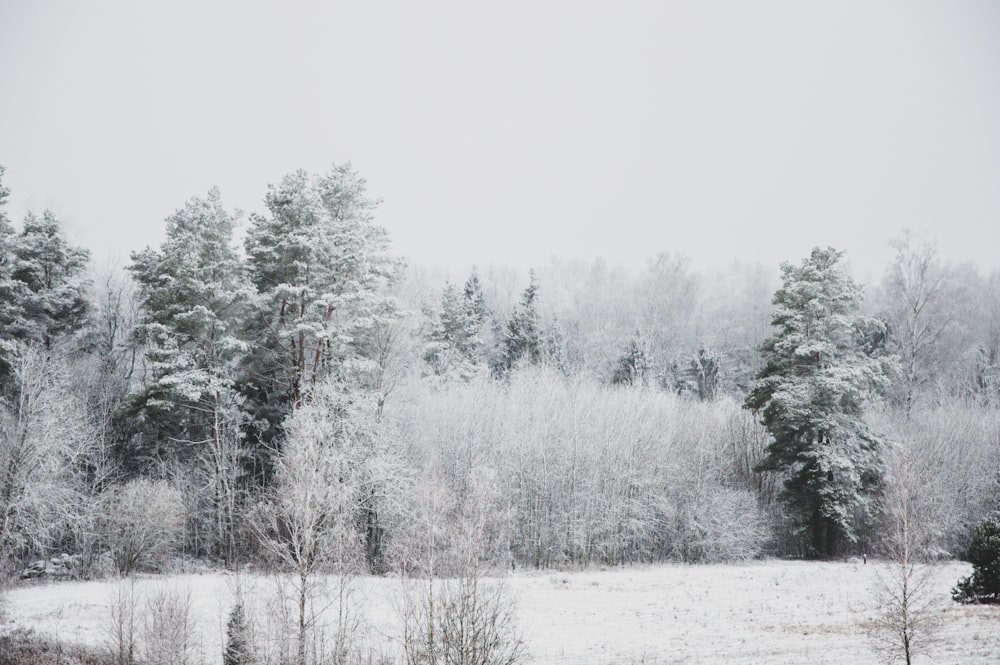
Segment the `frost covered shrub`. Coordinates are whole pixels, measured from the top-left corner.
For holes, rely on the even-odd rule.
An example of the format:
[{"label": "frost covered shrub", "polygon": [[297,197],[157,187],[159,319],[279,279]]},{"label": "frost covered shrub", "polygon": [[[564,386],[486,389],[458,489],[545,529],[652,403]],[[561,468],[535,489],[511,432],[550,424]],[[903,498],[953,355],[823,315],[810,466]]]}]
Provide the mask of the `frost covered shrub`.
[{"label": "frost covered shrub", "polygon": [[[996,469],[1000,467],[1000,448],[994,443],[1000,439],[1000,411],[974,402],[955,399],[933,406],[915,408],[908,417],[903,411],[890,409],[873,409],[868,416],[869,425],[893,441],[906,442],[909,464],[923,474],[915,490],[919,490],[921,528],[932,528],[935,533],[933,546],[952,556],[959,557],[968,549],[975,526],[986,518],[997,503]],[[898,474],[890,457],[889,477]]]},{"label": "frost covered shrub", "polygon": [[115,492],[109,506],[106,531],[108,546],[119,572],[127,574],[139,569],[159,569],[178,544],[183,534],[185,516],[183,499],[180,492],[162,480],[135,479],[126,484]]},{"label": "frost covered shrub", "polygon": [[1000,603],[1000,516],[994,515],[977,526],[966,554],[966,559],[974,566],[972,575],[959,581],[952,593],[954,599],[961,602]]},{"label": "frost covered shrub", "polygon": [[672,558],[691,563],[710,563],[751,559],[760,555],[768,534],[765,518],[758,508],[756,500],[752,494],[746,491],[713,486],[702,488],[693,488],[668,501],[669,510],[664,530],[666,545]]},{"label": "frost covered shrub", "polygon": [[514,371],[505,382],[483,380],[444,385],[430,395],[422,385],[400,385],[395,409],[385,415],[396,440],[421,478],[431,469],[447,491],[462,496],[473,468],[490,468],[495,473],[500,499],[494,509],[512,524],[507,547],[518,565],[537,567],[620,563],[674,559],[705,561],[744,559],[755,556],[770,539],[767,517],[756,503],[762,488],[753,469],[756,452],[758,432],[753,422],[743,422],[739,405],[727,398],[705,403],[646,388],[605,386],[583,376],[568,377],[545,368],[525,368]]}]

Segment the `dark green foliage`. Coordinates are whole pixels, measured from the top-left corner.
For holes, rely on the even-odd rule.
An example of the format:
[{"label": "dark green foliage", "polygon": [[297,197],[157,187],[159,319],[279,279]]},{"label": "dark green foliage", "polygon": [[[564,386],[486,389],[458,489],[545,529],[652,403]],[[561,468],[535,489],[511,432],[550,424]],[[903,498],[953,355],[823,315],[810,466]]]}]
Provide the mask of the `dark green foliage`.
[{"label": "dark green foliage", "polygon": [[760,414],[761,421],[774,439],[757,470],[785,472],[784,500],[797,533],[804,538],[804,552],[811,556],[832,556],[843,541],[853,542],[858,536],[858,522],[864,522],[880,489],[883,473],[882,442],[862,420],[862,406],[866,395],[886,382],[885,366],[857,348],[858,329],[872,330],[876,323],[855,321],[855,314],[862,300],[862,290],[838,265],[842,253],[832,249],[817,249],[799,266],[782,264],[783,285],[774,295],[775,312],[771,323],[777,330],[760,348],[765,364],[743,406]]},{"label": "dark green foliage", "polygon": [[28,213],[16,246],[17,263],[12,277],[26,286],[23,308],[29,327],[21,332],[27,340],[40,342],[48,348],[60,337],[80,330],[86,323],[88,304],[83,274],[89,260],[88,250],[69,245],[63,237],[59,222],[51,211],[45,211],[40,219],[32,213]]},{"label": "dark green foliage", "polygon": [[273,432],[277,424],[274,420],[305,404],[320,381],[334,374],[339,379],[354,379],[371,369],[372,360],[359,345],[377,326],[390,324],[399,317],[394,300],[384,295],[384,287],[397,276],[401,264],[389,255],[386,231],[374,223],[374,211],[379,201],[368,197],[366,181],[348,164],[336,165],[323,177],[300,170],[285,177],[278,186],[271,186],[265,200],[270,215],[252,215],[245,242],[250,281],[256,288],[256,313],[251,322],[256,343],[251,360],[251,388],[257,417]]},{"label": "dark green foliage", "polygon": [[718,392],[720,375],[720,358],[703,347],[691,359],[686,367],[678,372],[677,388],[680,393],[689,393],[704,401],[709,401],[715,398]]},{"label": "dark green foliage", "polygon": [[193,198],[167,220],[167,238],[158,250],[149,249],[133,254],[130,270],[139,286],[145,312],[143,331],[153,380],[139,397],[142,412],[158,428],[159,438],[178,438],[189,441],[205,441],[217,438],[219,418],[239,420],[239,397],[234,394],[233,380],[247,351],[248,343],[241,339],[251,294],[245,285],[242,263],[232,243],[236,220],[224,210],[218,190],[213,190],[203,199]]},{"label": "dark green foliage", "polygon": [[636,331],[619,359],[611,380],[613,385],[647,385],[651,368],[648,351],[648,344],[640,332]]},{"label": "dark green foliage", "polygon": [[1000,516],[995,515],[988,518],[976,527],[965,557],[974,567],[972,575],[959,581],[952,591],[953,598],[958,602],[1000,603]]},{"label": "dark green foliage", "polygon": [[538,365],[551,364],[559,367],[562,363],[562,339],[556,324],[546,325],[538,308],[539,289],[534,271],[531,271],[528,285],[522,294],[520,301],[512,313],[503,336],[500,358],[493,371],[496,375],[503,376],[520,364]]},{"label": "dark green foliage", "polygon": [[45,211],[41,218],[31,213],[27,214],[21,233],[17,234],[1,209],[9,192],[0,183],[0,381],[9,377],[11,359],[17,344],[38,344],[48,349],[61,340],[77,333],[86,326],[89,306],[86,296],[87,283],[83,278],[90,255],[86,250],[68,244],[62,234],[59,222],[51,211]]},{"label": "dark green foliage", "polygon": [[250,632],[244,608],[241,603],[237,603],[231,611],[227,624],[227,638],[224,656],[224,665],[251,665],[253,662],[252,649],[250,641]]}]

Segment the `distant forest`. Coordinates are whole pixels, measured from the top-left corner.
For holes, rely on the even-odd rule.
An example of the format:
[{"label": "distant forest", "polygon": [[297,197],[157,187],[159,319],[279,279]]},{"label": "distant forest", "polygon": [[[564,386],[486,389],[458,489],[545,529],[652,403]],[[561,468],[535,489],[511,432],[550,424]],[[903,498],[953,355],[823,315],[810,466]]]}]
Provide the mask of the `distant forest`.
[{"label": "distant forest", "polygon": [[945,262],[932,243],[901,231],[881,281],[861,287],[843,270],[843,253],[824,247],[777,267],[735,262],[725,269],[701,272],[681,255],[660,252],[638,267],[556,259],[526,275],[502,266],[479,266],[455,282],[395,257],[363,178],[347,163],[320,174],[293,172],[263,193],[267,213],[244,216],[227,209],[217,189],[179,204],[160,246],[135,252],[125,267],[92,265],[88,250],[69,244],[54,213],[29,214],[18,224],[2,213],[9,192],[0,185],[0,561],[9,574],[59,552],[75,556],[82,576],[160,569],[179,557],[281,569],[324,564],[377,573],[446,567],[457,542],[474,541],[477,560],[495,567],[558,567],[662,561],[711,562],[774,556],[822,558],[882,553],[902,516],[929,557],[961,556],[976,525],[1000,505],[1000,273]]}]

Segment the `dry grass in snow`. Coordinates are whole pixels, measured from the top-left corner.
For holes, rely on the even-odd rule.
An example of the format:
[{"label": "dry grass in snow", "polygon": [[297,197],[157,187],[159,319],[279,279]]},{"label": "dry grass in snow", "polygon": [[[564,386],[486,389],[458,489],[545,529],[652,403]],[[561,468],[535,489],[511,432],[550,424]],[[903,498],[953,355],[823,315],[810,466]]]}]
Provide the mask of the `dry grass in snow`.
[{"label": "dry grass in snow", "polygon": [[[837,664],[859,665],[879,662],[867,635],[873,613],[875,574],[888,564],[767,561],[740,565],[668,565],[579,572],[529,571],[507,577],[507,589],[516,604],[531,663],[571,663],[585,665],[686,663]],[[22,587],[8,593],[4,630],[24,626],[67,642],[100,646],[106,641],[110,602],[115,594],[115,582],[81,582]],[[970,569],[965,563],[946,563],[934,567],[932,589],[940,601],[938,639],[930,658],[915,662],[963,665],[994,663],[1000,651],[1000,607],[962,606],[950,601],[949,588]],[[190,591],[198,655],[204,663],[220,663],[225,624],[238,578],[230,573],[142,578],[135,585],[140,596],[166,587]],[[353,580],[352,602],[375,650],[397,650],[400,628],[397,601],[401,586],[397,579],[364,577]],[[244,577],[239,580],[244,589],[253,589],[254,604],[264,604],[274,581],[261,577]]]}]

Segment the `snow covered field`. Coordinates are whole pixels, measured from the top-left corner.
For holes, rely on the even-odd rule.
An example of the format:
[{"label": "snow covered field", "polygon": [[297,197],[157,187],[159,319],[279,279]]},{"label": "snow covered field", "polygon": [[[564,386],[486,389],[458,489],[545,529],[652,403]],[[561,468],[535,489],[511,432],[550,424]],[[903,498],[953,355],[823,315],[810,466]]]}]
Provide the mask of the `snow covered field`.
[{"label": "snow covered field", "polygon": [[[867,625],[873,614],[872,590],[876,571],[882,564],[767,561],[740,565],[669,565],[575,572],[527,571],[512,575],[505,582],[517,608],[531,662],[542,664],[571,663],[584,665],[692,663],[829,664],[879,663],[867,637]],[[8,594],[3,630],[24,626],[66,641],[102,646],[106,640],[110,604],[115,594],[115,582],[60,582],[14,589]],[[971,568],[963,563],[949,563],[936,566],[933,587],[941,600],[939,638],[931,659],[916,662],[963,665],[995,663],[1000,651],[1000,607],[962,606],[949,601],[949,588]],[[190,592],[200,648],[206,663],[220,663],[224,628],[237,583],[265,590],[272,580],[218,573],[143,578],[135,585],[140,596],[165,588]],[[354,581],[354,597],[376,646],[392,649],[400,632],[397,608],[401,582],[390,578],[361,578]]]}]

